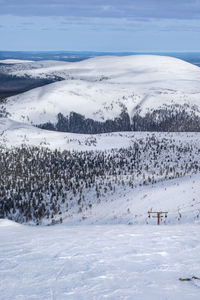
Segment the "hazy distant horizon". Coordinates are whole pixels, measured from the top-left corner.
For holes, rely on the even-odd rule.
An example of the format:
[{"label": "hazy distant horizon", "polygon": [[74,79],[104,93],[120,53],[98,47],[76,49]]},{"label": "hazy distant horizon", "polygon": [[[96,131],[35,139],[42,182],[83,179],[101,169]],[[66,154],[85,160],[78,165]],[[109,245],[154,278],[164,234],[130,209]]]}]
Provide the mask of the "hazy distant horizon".
[{"label": "hazy distant horizon", "polygon": [[162,52],[143,51],[139,52],[133,51],[134,52],[126,51],[70,51],[61,51],[63,50],[57,51],[0,51],[0,60],[9,59],[20,59],[37,61],[44,60],[54,60],[67,61],[72,62],[79,61],[93,57],[100,56],[109,55],[113,56],[142,55],[142,54],[147,55],[164,55],[173,57],[181,59],[193,64],[200,66],[200,52],[192,52],[188,51],[182,52],[172,51],[174,52],[168,51]]}]

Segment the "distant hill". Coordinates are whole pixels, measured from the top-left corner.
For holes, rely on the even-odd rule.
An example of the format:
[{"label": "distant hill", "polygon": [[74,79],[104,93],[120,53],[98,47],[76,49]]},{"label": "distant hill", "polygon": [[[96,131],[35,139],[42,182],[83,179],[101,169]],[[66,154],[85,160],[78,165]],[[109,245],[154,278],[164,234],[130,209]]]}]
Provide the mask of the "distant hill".
[{"label": "distant hill", "polygon": [[35,125],[45,129],[78,133],[98,133],[118,131],[200,131],[200,68],[176,58],[150,55],[134,55],[123,57],[98,57],[78,62],[39,62],[16,65],[8,73],[16,78],[25,78],[29,80],[54,81],[60,81],[34,89],[22,94],[8,98],[5,108],[11,119],[18,121]]}]

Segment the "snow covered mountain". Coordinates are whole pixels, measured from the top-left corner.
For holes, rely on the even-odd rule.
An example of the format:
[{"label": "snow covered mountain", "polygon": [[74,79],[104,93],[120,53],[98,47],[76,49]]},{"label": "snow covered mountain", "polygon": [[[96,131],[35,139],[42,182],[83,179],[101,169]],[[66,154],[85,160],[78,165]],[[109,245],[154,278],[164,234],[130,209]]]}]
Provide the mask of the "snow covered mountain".
[{"label": "snow covered mountain", "polygon": [[[2,106],[0,112],[0,253],[1,260],[0,271],[0,292],[2,299],[131,299],[144,300],[165,298],[178,300],[199,299],[199,266],[200,236],[199,232],[200,216],[200,132],[139,132],[134,130],[174,131],[189,130],[199,131],[199,113],[200,77],[198,68],[178,60],[169,58],[149,56],[138,56],[127,58],[100,58],[72,64],[52,62],[22,63],[0,67],[0,72],[4,69],[5,79],[9,77],[14,87],[22,80],[22,87],[27,80],[26,88],[30,89],[31,84],[50,84],[10,98]],[[158,211],[164,211],[160,219],[161,226],[157,226]],[[106,131],[100,134],[80,134],[81,132],[94,133]],[[58,225],[54,226],[23,226],[27,225]],[[117,130],[128,130],[125,132],[108,132]],[[49,82],[63,80],[55,83]]]},{"label": "snow covered mountain", "polygon": [[[41,79],[67,76],[63,80],[8,98],[7,103],[2,106],[1,114],[8,118],[0,117],[0,170],[1,176],[0,205],[0,215],[21,222],[36,224],[53,224],[60,221],[72,224],[79,222],[100,223],[142,223],[149,222],[147,215],[148,210],[167,210],[170,214],[167,222],[188,221],[193,222],[199,220],[199,206],[198,191],[200,167],[199,163],[200,143],[199,133],[155,132],[134,132],[138,129],[167,131],[199,129],[199,107],[198,100],[199,94],[200,68],[173,58],[154,56],[133,56],[120,58],[112,57],[102,57],[76,63],[66,63],[49,67],[25,69],[19,64],[18,74]],[[79,134],[84,132],[88,133],[105,132],[104,134]],[[127,132],[109,133],[109,131],[123,131]],[[187,194],[183,186],[187,185]],[[41,129],[53,129],[54,131]],[[176,200],[172,197],[176,194]]]},{"label": "snow covered mountain", "polygon": [[46,129],[82,133],[94,133],[137,130],[164,131],[200,131],[200,68],[175,58],[150,55],[136,55],[125,57],[98,57],[79,62],[69,63],[47,63],[44,67],[43,62],[36,68],[31,65],[11,70],[10,74],[14,76],[42,79],[64,80],[34,89],[19,95],[8,98],[6,108],[10,116],[14,120],[39,126]]}]

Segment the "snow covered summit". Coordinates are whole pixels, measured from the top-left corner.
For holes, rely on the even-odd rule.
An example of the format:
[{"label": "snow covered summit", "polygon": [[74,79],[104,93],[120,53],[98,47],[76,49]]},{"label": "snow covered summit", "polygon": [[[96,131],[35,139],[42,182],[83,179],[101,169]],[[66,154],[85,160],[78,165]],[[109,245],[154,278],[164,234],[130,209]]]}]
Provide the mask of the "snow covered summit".
[{"label": "snow covered summit", "polygon": [[37,88],[16,96],[10,97],[7,102],[6,109],[10,116],[14,120],[32,124],[47,129],[80,133],[96,133],[116,131],[144,130],[155,131],[200,131],[200,69],[196,66],[175,58],[150,55],[134,55],[125,57],[98,57],[79,62],[67,63],[49,64],[44,67],[17,70],[13,71],[13,75],[35,78],[57,78],[64,80]]}]

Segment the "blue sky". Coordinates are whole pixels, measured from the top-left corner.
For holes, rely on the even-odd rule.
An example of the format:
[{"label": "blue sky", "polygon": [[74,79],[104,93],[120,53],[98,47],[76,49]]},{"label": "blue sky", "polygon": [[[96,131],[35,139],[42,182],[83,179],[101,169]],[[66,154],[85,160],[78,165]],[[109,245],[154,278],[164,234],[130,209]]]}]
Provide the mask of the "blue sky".
[{"label": "blue sky", "polygon": [[200,0],[117,0],[36,0],[32,1],[28,0],[0,0],[0,50],[26,50],[35,51],[39,50],[48,51],[53,50],[84,51],[142,51],[146,52],[155,51],[200,51]]}]

